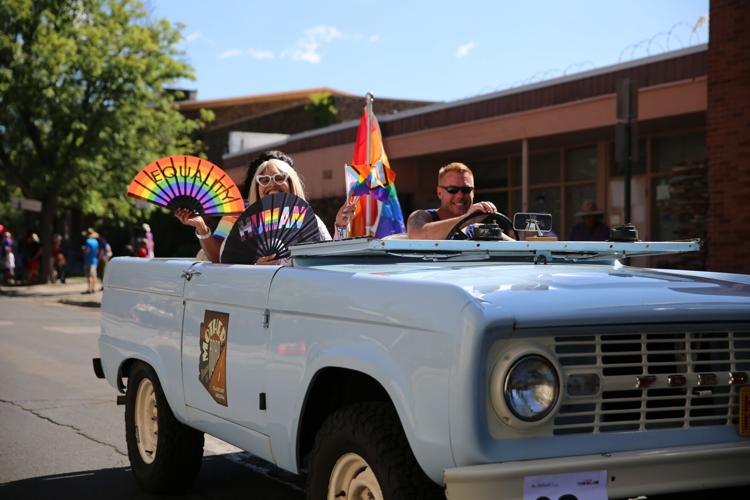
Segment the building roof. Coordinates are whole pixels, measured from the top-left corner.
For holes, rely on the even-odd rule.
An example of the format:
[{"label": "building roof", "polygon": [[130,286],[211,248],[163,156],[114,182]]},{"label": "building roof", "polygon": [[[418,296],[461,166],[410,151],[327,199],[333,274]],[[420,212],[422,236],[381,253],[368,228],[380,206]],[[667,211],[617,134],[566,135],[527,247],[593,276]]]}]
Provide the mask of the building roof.
[{"label": "building roof", "polygon": [[258,94],[225,98],[205,100],[197,100],[185,101],[178,103],[179,109],[183,111],[188,110],[204,108],[214,109],[219,108],[241,105],[283,101],[306,100],[310,94],[326,92],[334,95],[351,96],[352,94],[328,87],[312,88],[272,93],[264,94]]},{"label": "building roof", "polygon": [[[382,132],[385,137],[470,121],[565,103],[614,93],[616,82],[625,77],[632,78],[637,88],[706,76],[707,43],[660,54],[509,89],[450,102],[438,103],[378,117]],[[281,147],[289,153],[352,142],[354,136],[351,131],[358,126],[358,119],[292,135],[285,140],[270,146]],[[253,155],[257,150],[247,150],[224,156],[226,160],[236,156]]]}]

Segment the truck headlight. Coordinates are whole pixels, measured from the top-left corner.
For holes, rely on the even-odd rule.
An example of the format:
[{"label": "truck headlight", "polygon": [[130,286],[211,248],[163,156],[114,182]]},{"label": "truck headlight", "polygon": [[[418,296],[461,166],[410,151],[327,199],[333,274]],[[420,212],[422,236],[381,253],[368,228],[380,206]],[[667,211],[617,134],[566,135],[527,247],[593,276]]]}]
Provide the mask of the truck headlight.
[{"label": "truck headlight", "polygon": [[526,422],[536,422],[544,418],[554,407],[559,396],[559,379],[556,369],[550,361],[541,355],[531,354],[520,358],[514,362],[506,374],[503,386],[503,394],[505,404],[515,417]]},{"label": "truck headlight", "polygon": [[492,372],[490,388],[492,406],[497,414],[506,424],[516,427],[534,426],[547,419],[557,405],[560,394],[560,380],[558,366],[541,350],[522,345],[505,354],[499,361]]}]

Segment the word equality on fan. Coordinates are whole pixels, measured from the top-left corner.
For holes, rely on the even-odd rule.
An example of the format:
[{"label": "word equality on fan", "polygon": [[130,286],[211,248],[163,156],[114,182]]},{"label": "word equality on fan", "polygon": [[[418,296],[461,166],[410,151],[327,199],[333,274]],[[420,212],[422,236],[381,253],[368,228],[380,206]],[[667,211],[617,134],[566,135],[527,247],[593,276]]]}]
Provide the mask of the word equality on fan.
[{"label": "word equality on fan", "polygon": [[272,209],[265,210],[246,218],[241,217],[237,222],[241,241],[243,241],[250,235],[256,236],[262,234],[266,231],[276,230],[280,228],[288,229],[295,226],[301,228],[305,219],[307,207],[292,206],[290,211],[290,206],[286,206],[281,209],[277,207]]},{"label": "word equality on fan", "polygon": [[[160,166],[159,160],[153,163],[155,168],[149,169],[147,168],[142,171],[156,184],[165,181],[169,183],[171,179],[176,182],[188,180],[197,185],[198,183],[205,184],[211,181],[211,175],[216,166],[208,162],[209,167],[204,167],[202,172],[199,158],[198,163],[194,165],[186,163],[182,165],[175,165],[173,161],[171,165]],[[240,198],[232,197],[230,193],[234,185],[230,177],[228,186],[222,182],[224,176],[218,178],[214,178],[212,183],[206,187],[206,191],[212,191],[224,201],[231,202]]]}]

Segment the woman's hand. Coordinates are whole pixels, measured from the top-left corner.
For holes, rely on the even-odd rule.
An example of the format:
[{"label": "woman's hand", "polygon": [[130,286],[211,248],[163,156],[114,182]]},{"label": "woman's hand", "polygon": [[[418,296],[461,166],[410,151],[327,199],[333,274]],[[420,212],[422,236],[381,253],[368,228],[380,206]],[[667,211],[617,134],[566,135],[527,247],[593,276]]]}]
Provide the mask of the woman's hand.
[{"label": "woman's hand", "polygon": [[275,253],[274,255],[261,257],[257,260],[255,264],[258,265],[280,265],[280,262]]},{"label": "woman's hand", "polygon": [[353,196],[348,198],[346,202],[340,208],[337,213],[335,221],[335,225],[339,228],[344,228],[348,226],[352,219],[358,202],[360,197],[358,196]]},{"label": "woman's hand", "polygon": [[200,214],[195,213],[189,209],[183,208],[176,209],[174,214],[182,224],[196,228],[195,229],[198,234],[205,235],[209,233],[210,231],[203,218]]}]

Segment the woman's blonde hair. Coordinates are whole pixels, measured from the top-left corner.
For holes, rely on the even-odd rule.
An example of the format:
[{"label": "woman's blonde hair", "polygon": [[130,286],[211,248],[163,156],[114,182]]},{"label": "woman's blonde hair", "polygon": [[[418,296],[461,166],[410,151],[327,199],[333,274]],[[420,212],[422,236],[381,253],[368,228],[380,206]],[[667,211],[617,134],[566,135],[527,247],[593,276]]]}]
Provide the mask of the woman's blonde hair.
[{"label": "woman's blonde hair", "polygon": [[267,167],[274,166],[280,171],[287,174],[291,193],[306,201],[306,198],[302,181],[298,174],[290,165],[283,161],[276,159],[270,159],[260,164],[253,175],[248,198],[248,201],[251,205],[260,199],[259,190],[259,186],[256,179],[257,175],[264,171]]}]

